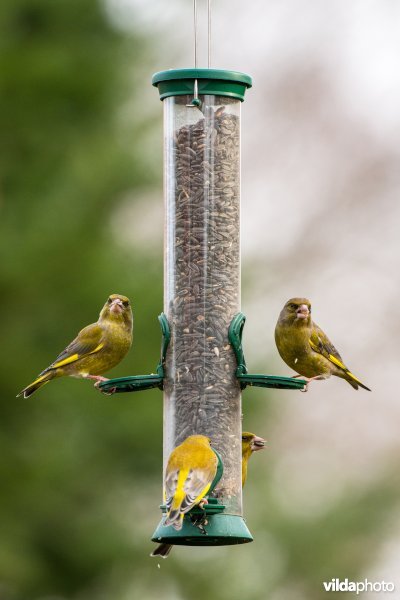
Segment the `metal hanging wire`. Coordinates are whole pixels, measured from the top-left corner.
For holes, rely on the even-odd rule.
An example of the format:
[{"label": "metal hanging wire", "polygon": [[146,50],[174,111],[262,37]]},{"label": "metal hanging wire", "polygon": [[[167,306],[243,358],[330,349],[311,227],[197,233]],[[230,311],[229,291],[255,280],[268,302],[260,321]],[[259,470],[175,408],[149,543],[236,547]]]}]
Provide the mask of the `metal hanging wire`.
[{"label": "metal hanging wire", "polygon": [[[194,8],[194,64],[196,70],[198,68],[197,47],[197,0],[194,0],[193,4]],[[194,86],[194,92],[193,105],[198,106],[200,103],[198,96],[198,81],[199,80],[195,79]]]},{"label": "metal hanging wire", "polygon": [[193,16],[194,36],[194,66],[196,70],[198,65],[197,54],[197,0],[193,0]]},{"label": "metal hanging wire", "polygon": [[[194,68],[197,69],[198,67],[198,23],[197,0],[193,0],[193,18],[194,40]],[[208,64],[208,68],[211,68],[211,42],[212,20],[211,4],[211,0],[207,0],[207,48]]]},{"label": "metal hanging wire", "polygon": [[[193,18],[194,40],[194,67],[196,71],[198,67],[198,29],[197,6],[197,0],[193,0]],[[208,32],[207,37],[208,38],[207,45],[207,60],[208,68],[211,69],[211,0],[207,0],[207,28]],[[196,107],[200,106],[201,102],[198,96],[198,81],[196,78],[194,81],[194,94],[192,102],[187,105],[189,107]]]},{"label": "metal hanging wire", "polygon": [[208,18],[208,67],[210,70],[211,66],[211,0],[208,0],[207,4]]}]

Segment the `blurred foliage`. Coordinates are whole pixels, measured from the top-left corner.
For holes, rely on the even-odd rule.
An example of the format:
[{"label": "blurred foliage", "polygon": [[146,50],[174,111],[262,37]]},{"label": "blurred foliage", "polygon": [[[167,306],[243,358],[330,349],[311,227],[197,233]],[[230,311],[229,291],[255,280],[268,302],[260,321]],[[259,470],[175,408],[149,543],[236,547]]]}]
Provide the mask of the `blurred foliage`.
[{"label": "blurred foliage", "polygon": [[[1,345],[0,530],[0,596],[2,600],[63,600],[142,599],[231,598],[240,592],[255,600],[270,594],[272,598],[321,598],[323,578],[357,576],[373,557],[398,498],[399,480],[391,474],[383,481],[355,493],[312,520],[287,515],[275,500],[271,480],[272,458],[252,459],[249,484],[245,492],[249,526],[255,535],[256,543],[238,548],[176,549],[160,568],[149,556],[152,544],[148,541],[160,515],[157,506],[160,498],[162,437],[162,396],[158,391],[104,398],[87,382],[68,379],[52,382],[30,400],[15,399],[16,393],[47,365],[81,327],[94,321],[108,293],[124,293],[133,299],[136,341],[128,358],[113,372],[113,376],[154,372],[158,358],[160,334],[156,316],[162,308],[162,258],[139,253],[112,232],[110,218],[126,199],[155,188],[161,195],[161,154],[144,152],[154,130],[161,131],[161,111],[144,116],[140,100],[143,87],[151,84],[140,75],[151,55],[150,41],[136,33],[127,37],[111,28],[101,3],[92,0],[3,0],[0,6],[1,139],[0,158]],[[257,401],[257,391],[246,391],[246,427],[269,437],[261,424],[276,418],[280,409]]]},{"label": "blurred foliage", "polygon": [[[124,102],[134,102],[140,90],[129,71],[148,51],[144,40],[135,35],[127,39],[112,29],[100,4],[92,0],[8,0],[1,3],[1,168],[1,331],[6,344],[2,346],[1,481],[0,597],[35,598],[47,594],[75,594],[131,547],[130,537],[111,514],[111,494],[154,471],[158,480],[162,442],[162,394],[148,392],[146,397],[104,398],[88,384],[71,380],[47,388],[31,402],[15,398],[16,392],[49,363],[81,327],[96,320],[101,307],[110,292],[124,293],[134,300],[136,339],[140,339],[140,353],[134,350],[114,374],[151,373],[157,364],[160,340],[157,314],[162,310],[162,255],[156,263],[130,253],[110,232],[110,215],[122,198],[154,183],[140,145],[149,128],[160,127],[161,110],[154,120],[121,122],[120,113]],[[155,453],[141,453],[144,425]]]}]

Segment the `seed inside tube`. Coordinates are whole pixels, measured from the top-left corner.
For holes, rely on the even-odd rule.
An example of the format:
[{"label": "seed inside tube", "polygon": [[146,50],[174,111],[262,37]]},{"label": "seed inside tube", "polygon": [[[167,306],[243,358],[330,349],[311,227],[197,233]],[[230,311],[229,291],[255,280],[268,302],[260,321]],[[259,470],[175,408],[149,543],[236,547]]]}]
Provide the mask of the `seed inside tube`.
[{"label": "seed inside tube", "polygon": [[240,147],[238,107],[240,100],[210,96],[213,106],[202,106],[203,112],[190,110],[190,121],[184,105],[190,101],[188,96],[164,99],[169,104],[170,118],[165,120],[173,129],[166,132],[166,181],[167,231],[165,312],[172,327],[171,340],[166,359],[166,377],[164,385],[166,420],[165,457],[190,434],[204,434],[211,438],[213,447],[221,454],[224,466],[224,474],[213,495],[219,498],[231,514],[241,514],[241,449],[240,422],[241,408],[240,387],[235,375],[236,360],[228,338],[228,330],[231,320],[240,309],[240,250],[239,239]]}]

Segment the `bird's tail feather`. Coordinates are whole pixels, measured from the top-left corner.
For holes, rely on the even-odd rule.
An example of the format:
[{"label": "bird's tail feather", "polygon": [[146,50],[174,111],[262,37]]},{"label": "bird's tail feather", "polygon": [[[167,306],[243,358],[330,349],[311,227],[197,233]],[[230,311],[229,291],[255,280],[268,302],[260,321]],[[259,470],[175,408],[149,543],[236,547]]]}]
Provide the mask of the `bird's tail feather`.
[{"label": "bird's tail feather", "polygon": [[172,549],[173,545],[171,544],[161,543],[156,547],[150,555],[151,557],[160,556],[165,559],[169,554]]},{"label": "bird's tail feather", "polygon": [[184,514],[180,513],[179,507],[178,509],[171,509],[167,516],[164,523],[165,526],[172,525],[176,530],[180,530],[182,527],[183,522],[183,518]]},{"label": "bird's tail feather", "polygon": [[364,389],[368,391],[372,390],[366,386],[357,378],[349,371],[347,370],[345,371],[346,375],[346,379],[351,386],[358,391],[358,387],[362,387]]},{"label": "bird's tail feather", "polygon": [[30,397],[34,392],[47,383],[52,379],[57,376],[56,371],[50,370],[41,375],[33,382],[21,391],[17,396],[18,397],[23,395],[25,399],[26,398]]}]

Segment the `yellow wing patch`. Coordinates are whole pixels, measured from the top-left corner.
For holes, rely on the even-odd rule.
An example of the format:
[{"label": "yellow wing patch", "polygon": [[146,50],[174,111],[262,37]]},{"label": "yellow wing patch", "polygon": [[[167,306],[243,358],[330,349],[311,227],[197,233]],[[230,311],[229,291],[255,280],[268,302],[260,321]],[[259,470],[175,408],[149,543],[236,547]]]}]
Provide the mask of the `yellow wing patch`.
[{"label": "yellow wing patch", "polygon": [[187,477],[189,473],[189,469],[181,469],[179,472],[177,484],[172,503],[171,508],[179,509],[180,506],[185,496],[184,485],[186,481]]},{"label": "yellow wing patch", "polygon": [[194,505],[197,505],[200,501],[202,498],[206,496],[211,486],[211,483],[205,487],[195,500]]},{"label": "yellow wing patch", "polygon": [[[351,377],[355,382],[359,384],[363,387],[365,387],[359,379],[354,376],[350,371],[346,369],[346,371],[347,375]],[[366,388],[367,390],[370,388]]]},{"label": "yellow wing patch", "polygon": [[327,352],[327,356],[321,352],[317,345],[310,339],[309,338],[309,343],[312,349],[316,352],[323,355],[324,356],[334,364],[347,372],[348,370],[346,366],[337,358],[331,354]]},{"label": "yellow wing patch", "polygon": [[77,360],[83,356],[89,355],[97,352],[103,348],[104,347],[104,343],[100,343],[95,349],[90,352],[85,353],[81,355],[77,354],[79,353],[74,354],[69,357],[58,362],[53,364],[51,368],[56,369],[77,361]]},{"label": "yellow wing patch", "polygon": [[53,368],[58,368],[66,365],[76,361],[77,359],[78,361],[79,356],[78,354],[74,354],[67,358],[54,364],[52,367]]},{"label": "yellow wing patch", "polygon": [[[46,379],[46,375],[42,375],[44,376],[40,376],[27,387],[29,387],[33,386],[41,382],[45,379]],[[41,385],[44,385],[50,381],[46,381]]]},{"label": "yellow wing patch", "polygon": [[344,364],[343,362],[333,355],[326,351],[326,353],[321,352],[320,348],[309,338],[309,343],[312,349],[316,352],[327,358],[331,362],[335,365],[342,369],[349,378],[362,387],[370,391],[370,389],[363,384],[358,378],[354,376]]},{"label": "yellow wing patch", "polygon": [[329,360],[333,363],[341,368],[346,371],[348,371],[348,370],[344,364],[339,360],[335,357],[333,355],[329,354]]}]

